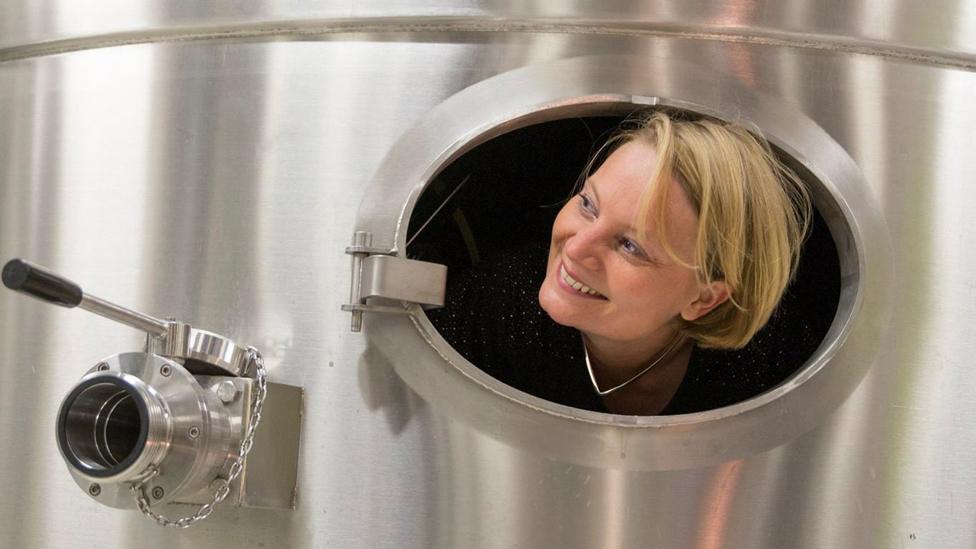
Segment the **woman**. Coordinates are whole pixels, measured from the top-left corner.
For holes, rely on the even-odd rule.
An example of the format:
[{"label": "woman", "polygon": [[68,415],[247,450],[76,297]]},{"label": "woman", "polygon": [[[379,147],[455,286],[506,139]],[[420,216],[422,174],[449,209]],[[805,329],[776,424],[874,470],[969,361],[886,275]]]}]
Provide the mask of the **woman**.
[{"label": "woman", "polygon": [[720,365],[729,358],[708,350],[742,349],[769,320],[796,269],[811,210],[808,195],[795,176],[775,159],[767,144],[742,127],[709,118],[664,111],[650,112],[637,129],[618,134],[608,145],[613,151],[557,215],[547,255],[541,258],[526,250],[450,282],[447,309],[431,314],[435,326],[460,353],[492,375],[524,391],[560,403],[593,410],[642,415],[695,411],[729,402],[718,395],[702,395],[718,375],[751,375]]}]

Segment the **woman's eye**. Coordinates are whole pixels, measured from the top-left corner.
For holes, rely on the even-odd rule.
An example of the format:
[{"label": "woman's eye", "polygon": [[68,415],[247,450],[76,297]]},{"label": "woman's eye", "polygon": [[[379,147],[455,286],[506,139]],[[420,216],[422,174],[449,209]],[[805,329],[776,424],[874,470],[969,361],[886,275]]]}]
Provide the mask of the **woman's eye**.
[{"label": "woman's eye", "polygon": [[580,193],[580,207],[583,211],[589,215],[594,216],[596,215],[596,209],[591,199],[584,193]]},{"label": "woman's eye", "polygon": [[626,253],[639,257],[645,257],[646,255],[640,247],[632,240],[626,238],[622,238],[620,242],[620,248]]}]

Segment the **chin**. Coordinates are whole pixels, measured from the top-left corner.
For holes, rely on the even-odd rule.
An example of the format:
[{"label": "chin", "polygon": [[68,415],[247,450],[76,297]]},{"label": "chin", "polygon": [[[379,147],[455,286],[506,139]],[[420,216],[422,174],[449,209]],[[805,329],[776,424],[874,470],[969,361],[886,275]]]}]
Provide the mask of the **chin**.
[{"label": "chin", "polygon": [[560,290],[550,287],[550,280],[547,278],[540,289],[538,299],[540,306],[550,317],[555,323],[565,326],[579,329],[577,312],[574,307],[559,298],[558,293]]}]

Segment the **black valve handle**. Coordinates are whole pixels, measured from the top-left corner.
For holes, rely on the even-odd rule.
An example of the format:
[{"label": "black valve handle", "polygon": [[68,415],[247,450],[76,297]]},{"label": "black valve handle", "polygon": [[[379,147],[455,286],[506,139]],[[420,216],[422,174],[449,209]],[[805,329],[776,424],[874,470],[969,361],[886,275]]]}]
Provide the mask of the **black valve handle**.
[{"label": "black valve handle", "polygon": [[77,284],[43,267],[16,258],[7,262],[2,271],[2,282],[8,288],[40,299],[54,304],[70,308],[78,306],[83,298],[83,291]]}]

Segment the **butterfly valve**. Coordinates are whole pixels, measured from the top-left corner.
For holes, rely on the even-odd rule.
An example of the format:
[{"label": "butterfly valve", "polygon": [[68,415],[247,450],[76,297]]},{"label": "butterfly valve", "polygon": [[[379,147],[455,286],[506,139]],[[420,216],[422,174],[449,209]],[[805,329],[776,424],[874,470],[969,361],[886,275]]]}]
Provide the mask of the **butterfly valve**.
[{"label": "butterfly valve", "polygon": [[[148,333],[144,352],[122,352],[98,361],[73,387],[62,401],[56,420],[56,443],[72,477],[88,496],[109,507],[139,510],[161,525],[185,528],[210,515],[216,506],[227,499],[239,507],[294,508],[303,392],[299,387],[268,382],[263,357],[257,349],[173,319],[165,320],[134,311],[83,292],[77,284],[40,266],[16,258],[5,265],[1,277],[6,287],[60,306],[80,308]],[[168,515],[179,508],[169,503],[194,505],[192,512],[182,511],[176,520],[163,515],[164,504]]]}]

